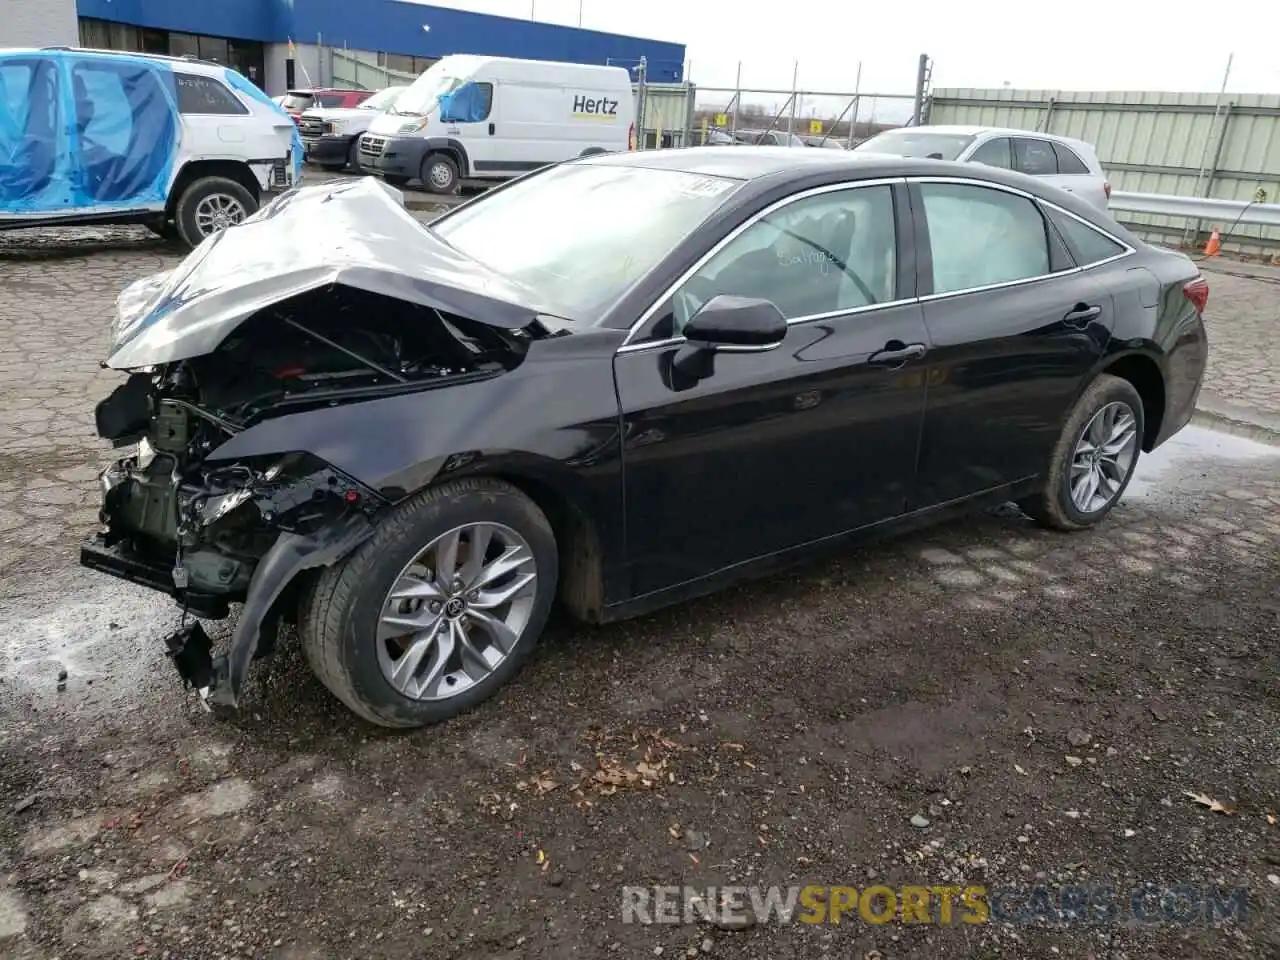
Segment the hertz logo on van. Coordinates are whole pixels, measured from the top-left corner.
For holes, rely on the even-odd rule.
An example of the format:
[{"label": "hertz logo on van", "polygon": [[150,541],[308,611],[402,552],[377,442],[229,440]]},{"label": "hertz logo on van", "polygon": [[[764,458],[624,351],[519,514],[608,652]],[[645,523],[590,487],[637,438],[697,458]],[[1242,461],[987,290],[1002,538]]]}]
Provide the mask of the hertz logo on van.
[{"label": "hertz logo on van", "polygon": [[607,120],[617,116],[618,100],[601,97],[594,98],[579,94],[575,96],[573,104],[573,118],[588,119],[600,119]]}]

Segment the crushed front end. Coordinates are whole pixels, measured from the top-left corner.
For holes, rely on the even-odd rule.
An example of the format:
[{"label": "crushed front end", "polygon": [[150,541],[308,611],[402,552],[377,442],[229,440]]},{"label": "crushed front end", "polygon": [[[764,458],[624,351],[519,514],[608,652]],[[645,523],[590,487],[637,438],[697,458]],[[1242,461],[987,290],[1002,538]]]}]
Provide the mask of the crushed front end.
[{"label": "crushed front end", "polygon": [[372,517],[384,503],[382,496],[305,452],[232,462],[209,460],[209,453],[244,426],[202,407],[190,364],[177,364],[160,372],[136,372],[97,407],[98,433],[118,446],[135,445],[137,451],[113,463],[101,474],[103,530],[81,544],[82,565],[171,595],[190,616],[208,619],[227,618],[232,604],[244,604],[227,654],[216,658],[199,623],[186,623],[165,641],[182,680],[198,689],[206,706],[236,709],[250,661],[271,651],[279,624],[292,616],[304,570],[332,562],[351,550],[370,532]]}]

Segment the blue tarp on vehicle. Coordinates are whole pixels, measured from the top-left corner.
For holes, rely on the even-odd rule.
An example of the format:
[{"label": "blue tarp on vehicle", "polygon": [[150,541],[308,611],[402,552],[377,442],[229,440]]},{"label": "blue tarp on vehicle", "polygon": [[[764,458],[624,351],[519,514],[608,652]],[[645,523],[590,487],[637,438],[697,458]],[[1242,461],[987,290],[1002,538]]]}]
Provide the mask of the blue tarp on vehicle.
[{"label": "blue tarp on vehicle", "polygon": [[173,174],[181,136],[172,71],[165,62],[117,54],[104,56],[74,51],[42,51],[0,55],[0,214],[55,214],[101,210],[163,207]]},{"label": "blue tarp on vehicle", "polygon": [[[234,69],[228,68],[226,72],[226,80],[231,87],[240,93],[268,107],[293,122],[291,117],[276,101],[272,99],[260,88]],[[303,143],[296,125],[293,126],[291,159],[293,170],[293,180],[296,184],[301,181],[304,155]]]}]

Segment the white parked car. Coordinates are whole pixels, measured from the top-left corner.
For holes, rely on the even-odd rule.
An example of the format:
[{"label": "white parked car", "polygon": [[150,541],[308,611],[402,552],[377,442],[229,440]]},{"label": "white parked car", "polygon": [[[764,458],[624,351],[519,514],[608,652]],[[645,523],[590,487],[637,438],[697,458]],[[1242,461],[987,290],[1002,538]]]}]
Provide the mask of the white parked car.
[{"label": "white parked car", "polygon": [[1046,180],[1104,210],[1108,208],[1111,188],[1092,145],[1077,139],[1025,130],[971,126],[930,125],[918,127],[906,127],[883,132],[857,146],[856,151],[911,157],[973,162],[1017,171]]},{"label": "white parked car", "polygon": [[368,130],[374,119],[394,105],[397,99],[409,87],[402,85],[388,87],[376,93],[354,107],[315,108],[304,111],[299,120],[299,128],[304,148],[304,160],[327,169],[340,170],[348,166],[358,170],[358,137]]},{"label": "white parked car", "polygon": [[376,117],[359,142],[359,167],[379,173],[394,187],[418,178],[431,193],[454,193],[460,179],[507,179],[546,165],[593,154],[624,151],[634,147],[636,135],[633,91],[628,70],[618,67],[473,55],[451,55],[443,57],[417,78],[388,111]]},{"label": "white parked car", "polygon": [[142,224],[165,236],[176,236],[193,248],[209,235],[248,218],[272,195],[290,189],[301,177],[302,145],[292,121],[266,94],[235,70],[210,62],[156,55],[67,48],[0,49],[0,229],[76,223]]}]

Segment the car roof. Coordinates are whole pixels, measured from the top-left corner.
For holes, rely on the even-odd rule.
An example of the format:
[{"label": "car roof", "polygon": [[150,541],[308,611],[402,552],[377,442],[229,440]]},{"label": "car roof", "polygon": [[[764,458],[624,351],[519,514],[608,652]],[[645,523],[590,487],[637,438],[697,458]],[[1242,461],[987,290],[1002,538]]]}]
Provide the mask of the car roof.
[{"label": "car roof", "polygon": [[880,131],[882,133],[908,132],[915,133],[935,133],[944,135],[963,136],[995,135],[1006,136],[1031,137],[1071,144],[1080,144],[1085,142],[1074,138],[1041,131],[993,126],[967,125],[923,125],[917,126],[901,127]]},{"label": "car roof", "polygon": [[575,162],[610,164],[669,170],[748,181],[790,173],[799,176],[822,172],[826,169],[836,172],[847,171],[858,179],[916,174],[954,174],[961,170],[966,177],[972,173],[968,164],[918,160],[883,154],[861,154],[851,151],[801,150],[791,147],[742,145],[697,147],[601,154]]},{"label": "car roof", "polygon": [[51,55],[65,53],[107,58],[125,58],[135,60],[146,60],[174,64],[182,64],[185,69],[219,76],[230,67],[210,60],[204,60],[190,56],[179,56],[151,53],[65,46],[50,46],[41,48],[28,47],[24,48],[0,48],[0,57],[16,55]]},{"label": "car roof", "polygon": [[824,179],[864,180],[901,177],[951,177],[1003,185],[1043,199],[1088,219],[1096,219],[1098,212],[1092,205],[1033,176],[986,165],[955,161],[902,157],[897,155],[855,151],[743,145],[739,146],[706,146],[600,154],[574,160],[569,163],[628,166],[720,177],[750,182],[768,179],[773,186],[792,180],[801,183]]}]

